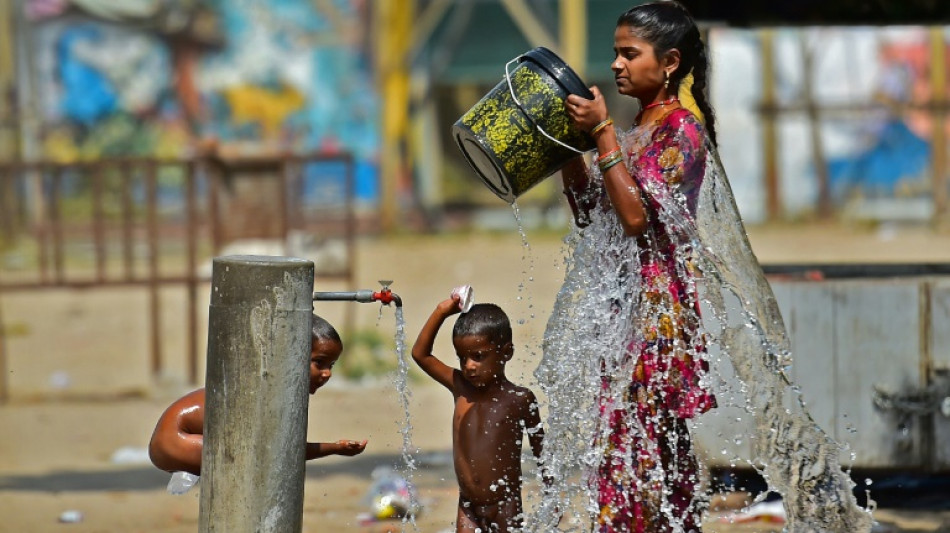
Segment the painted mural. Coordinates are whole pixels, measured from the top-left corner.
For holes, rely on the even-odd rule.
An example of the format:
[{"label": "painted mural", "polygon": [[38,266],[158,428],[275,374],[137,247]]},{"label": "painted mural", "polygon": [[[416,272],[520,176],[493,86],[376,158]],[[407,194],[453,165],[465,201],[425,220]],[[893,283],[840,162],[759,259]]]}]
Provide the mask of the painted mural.
[{"label": "painted mural", "polygon": [[[366,8],[360,0],[140,0],[117,2],[110,0],[28,0],[24,5],[26,18],[31,22],[31,45],[35,59],[30,78],[40,117],[39,139],[45,156],[60,161],[115,156],[182,156],[207,139],[252,150],[274,148],[301,151],[351,152],[357,159],[357,197],[370,202],[377,198],[378,106],[365,34]],[[314,194],[326,187],[319,180],[337,181],[333,166],[314,172],[306,187]]]}]

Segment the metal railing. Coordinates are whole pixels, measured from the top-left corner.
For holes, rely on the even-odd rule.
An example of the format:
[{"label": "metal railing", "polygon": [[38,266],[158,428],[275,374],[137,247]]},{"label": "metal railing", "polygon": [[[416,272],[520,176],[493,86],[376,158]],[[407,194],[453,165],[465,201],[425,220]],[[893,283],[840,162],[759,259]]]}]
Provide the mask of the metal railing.
[{"label": "metal railing", "polygon": [[[225,219],[231,215],[223,205],[232,169],[239,167],[252,174],[256,168],[278,183],[276,236],[286,242],[291,231],[316,231],[345,241],[345,261],[340,271],[319,273],[316,278],[341,280],[351,287],[354,268],[355,211],[354,206],[354,163],[350,154],[322,155],[314,154],[265,159],[231,159],[225,162],[211,158],[176,159],[122,158],[73,163],[36,162],[0,162],[0,252],[5,244],[28,242],[27,266],[13,273],[0,268],[0,298],[5,293],[59,289],[93,290],[108,287],[147,287],[148,293],[149,350],[151,374],[157,377],[163,368],[162,353],[160,288],[173,285],[186,288],[187,380],[194,385],[198,378],[198,286],[210,278],[199,270],[199,251],[215,256],[227,242]],[[343,165],[340,201],[317,211],[305,209],[303,192],[306,170],[319,162]],[[0,314],[0,402],[9,396],[5,327]],[[75,255],[90,256],[91,262],[72,259]],[[345,328],[353,319],[347,315]]]}]

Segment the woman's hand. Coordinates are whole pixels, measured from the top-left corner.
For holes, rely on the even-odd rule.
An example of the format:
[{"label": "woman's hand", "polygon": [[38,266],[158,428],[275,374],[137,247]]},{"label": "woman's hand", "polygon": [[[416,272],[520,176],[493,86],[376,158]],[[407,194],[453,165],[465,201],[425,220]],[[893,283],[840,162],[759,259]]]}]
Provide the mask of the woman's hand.
[{"label": "woman's hand", "polygon": [[585,133],[589,133],[596,126],[608,118],[608,114],[605,101],[602,94],[596,86],[589,87],[595,98],[590,100],[578,95],[572,94],[567,97],[565,101],[565,106],[569,115],[574,122],[575,126]]}]

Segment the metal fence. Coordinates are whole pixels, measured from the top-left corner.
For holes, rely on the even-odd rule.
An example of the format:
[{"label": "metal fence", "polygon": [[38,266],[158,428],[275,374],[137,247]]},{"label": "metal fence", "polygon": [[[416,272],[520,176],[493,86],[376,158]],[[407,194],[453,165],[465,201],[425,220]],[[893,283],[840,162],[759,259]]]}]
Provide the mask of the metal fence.
[{"label": "metal fence", "polygon": [[[352,285],[356,223],[354,204],[354,164],[349,154],[335,155],[306,155],[264,159],[232,159],[225,162],[212,158],[172,159],[108,159],[77,163],[58,163],[46,161],[0,163],[0,252],[4,246],[29,250],[25,266],[14,271],[0,269],[0,300],[4,293],[58,289],[93,290],[110,287],[144,287],[148,289],[149,357],[153,377],[163,369],[159,289],[173,285],[186,288],[187,380],[196,384],[198,371],[198,285],[209,281],[207,274],[199,271],[199,257],[215,256],[235,233],[226,231],[236,206],[226,203],[234,169],[266,175],[278,192],[270,236],[285,243],[291,232],[315,232],[343,240],[345,251],[342,266],[335,271],[318,273],[317,278],[339,280]],[[320,172],[320,165],[334,165],[338,196],[312,206],[305,191],[309,179]],[[0,402],[9,396],[5,326],[0,313]],[[344,328],[353,320],[348,315]]]}]

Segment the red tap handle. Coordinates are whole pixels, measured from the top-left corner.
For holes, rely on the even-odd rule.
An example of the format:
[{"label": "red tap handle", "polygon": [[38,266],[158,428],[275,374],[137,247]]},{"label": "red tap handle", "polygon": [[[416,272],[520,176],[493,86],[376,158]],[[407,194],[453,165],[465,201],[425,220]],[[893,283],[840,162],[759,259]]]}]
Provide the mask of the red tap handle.
[{"label": "red tap handle", "polygon": [[373,299],[387,305],[393,301],[393,295],[392,291],[388,289],[383,290],[378,292],[373,292]]}]

